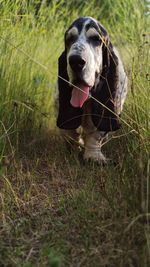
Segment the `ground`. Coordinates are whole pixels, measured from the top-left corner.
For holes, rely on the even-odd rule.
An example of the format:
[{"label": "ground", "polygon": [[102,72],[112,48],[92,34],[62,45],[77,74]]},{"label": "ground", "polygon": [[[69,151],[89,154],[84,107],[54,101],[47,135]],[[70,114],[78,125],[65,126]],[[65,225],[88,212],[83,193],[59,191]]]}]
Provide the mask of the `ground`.
[{"label": "ground", "polygon": [[[78,153],[68,151],[59,135],[55,131],[47,133],[41,140],[35,139],[23,145],[18,158],[7,159],[3,168],[3,178],[1,181],[2,218],[0,244],[1,255],[0,266],[75,266],[97,267],[104,266],[112,267],[115,266],[148,266],[148,254],[146,242],[146,235],[147,223],[146,216],[142,214],[141,199],[143,193],[141,189],[141,179],[145,179],[143,169],[140,165],[140,158],[137,157],[137,150],[131,157],[127,143],[127,137],[111,140],[103,151],[108,154],[116,160],[108,166],[100,166],[93,163],[85,163],[82,158]],[[137,162],[136,167],[138,171],[132,170],[132,161],[134,158]],[[127,154],[131,165],[126,169]]]}]

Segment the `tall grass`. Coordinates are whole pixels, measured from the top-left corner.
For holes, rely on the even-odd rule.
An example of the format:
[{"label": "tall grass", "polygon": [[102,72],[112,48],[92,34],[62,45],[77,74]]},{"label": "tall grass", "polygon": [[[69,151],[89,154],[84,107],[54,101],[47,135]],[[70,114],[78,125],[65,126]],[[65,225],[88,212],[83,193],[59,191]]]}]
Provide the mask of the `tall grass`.
[{"label": "tall grass", "polygon": [[[0,41],[1,48],[0,53],[1,97],[1,108],[0,112],[1,128],[1,135],[5,136],[1,141],[5,142],[7,129],[9,137],[16,137],[22,128],[30,131],[36,127],[36,131],[44,121],[44,125],[52,123],[54,117],[53,110],[53,96],[55,89],[57,73],[57,59],[63,48],[63,35],[65,30],[73,19],[79,16],[91,15],[100,20],[108,30],[115,45],[119,47],[126,63],[126,68],[129,75],[129,79],[132,83],[132,92],[138,90],[132,97],[132,102],[138,106],[138,97],[142,98],[143,110],[141,104],[141,100],[139,105],[141,109],[139,121],[149,117],[142,115],[144,110],[147,115],[148,111],[144,109],[148,104],[148,97],[147,82],[146,78],[148,57],[148,44],[146,43],[147,35],[147,19],[145,15],[146,9],[144,2],[135,0],[131,1],[94,1],[84,5],[81,1],[77,2],[53,1],[48,5],[48,2],[42,0],[40,7],[37,0],[33,5],[32,1],[11,1],[1,1],[1,18]],[[134,111],[129,117],[135,116]],[[35,13],[38,6],[38,14]]]},{"label": "tall grass", "polygon": [[[38,1],[0,0],[0,163],[2,180],[3,190],[0,195],[3,209],[2,215],[4,227],[11,227],[11,220],[15,219],[22,210],[30,214],[37,209],[34,199],[40,199],[41,211],[49,206],[51,202],[50,198],[41,176],[41,172],[36,170],[40,167],[43,176],[49,182],[49,170],[52,177],[56,176],[56,182],[52,183],[52,189],[58,182],[58,187],[65,188],[68,178],[72,188],[66,189],[62,195],[58,193],[60,189],[55,190],[56,196],[52,196],[55,205],[57,195],[58,197],[59,212],[64,215],[63,220],[70,219],[68,215],[70,213],[75,223],[75,231],[78,224],[83,222],[88,217],[91,203],[96,211],[99,202],[103,204],[102,214],[98,213],[88,220],[92,222],[93,230],[97,221],[96,216],[105,222],[113,211],[112,219],[118,220],[124,215],[133,219],[126,229],[123,239],[128,241],[130,249],[126,255],[126,260],[119,261],[112,256],[115,250],[120,253],[115,246],[110,248],[109,255],[112,262],[116,260],[116,265],[109,266],[134,266],[130,260],[132,240],[128,236],[128,232],[137,221],[149,216],[149,202],[150,162],[149,158],[150,130],[149,51],[149,33],[148,29],[149,21],[146,2],[139,0],[95,0],[86,2],[77,0],[65,1],[66,0]],[[54,98],[57,80],[57,60],[64,47],[63,40],[64,32],[73,20],[79,16],[92,16],[98,19],[107,29],[114,45],[118,48],[123,59],[129,82],[129,91],[123,114],[122,130],[115,137],[111,137],[111,142],[105,145],[107,151],[113,150],[119,161],[119,166],[115,174],[113,168],[109,167],[105,170],[100,170],[95,166],[90,169],[81,168],[76,158],[71,158],[69,163],[64,157],[64,149],[60,141],[51,136],[50,147],[48,146],[51,152],[43,155],[43,144],[35,148],[35,156],[32,176],[29,169],[33,159],[27,161],[27,167],[21,165],[18,170],[17,159],[18,155],[17,151],[21,151],[23,158],[25,153],[24,149],[36,138],[40,140],[49,129],[55,129]],[[60,266],[56,251],[49,251],[47,246],[46,253],[44,249],[37,254],[40,263],[47,253],[49,265],[56,258],[56,266]],[[62,246],[63,255],[69,255],[69,248],[59,244],[59,237],[52,233],[52,243]],[[52,220],[52,227],[60,230],[61,235],[63,223],[58,215],[61,223],[57,222],[56,213]],[[14,253],[10,244],[12,251],[6,250],[10,256],[15,255],[17,263],[21,264],[19,258],[24,258],[17,248]],[[79,177],[83,183],[88,175],[87,183],[80,192],[80,184],[77,192],[74,187]],[[40,219],[35,227],[40,232],[44,220],[49,223],[50,218],[46,215],[48,219]],[[149,224],[147,223],[145,230],[147,241],[148,248],[150,241],[149,234]],[[146,259],[143,260],[145,253],[145,246],[140,256],[143,263],[140,267],[146,267]],[[23,238],[26,233],[26,221],[20,221],[23,225]],[[104,189],[100,201],[97,186]],[[88,248],[88,236],[85,240],[85,247],[81,249],[81,253]],[[26,254],[26,248],[20,246],[20,250]],[[4,264],[6,256],[4,255],[0,263]],[[27,220],[25,215],[21,213],[22,220]],[[27,225],[32,228],[32,221],[28,221]],[[90,222],[87,229],[92,233]],[[92,256],[98,254],[93,248]],[[105,201],[109,204],[105,212]],[[14,159],[13,168],[10,168],[10,164]],[[113,244],[113,230],[110,237]],[[10,262],[16,264],[7,258],[8,267]],[[94,266],[106,266],[97,264],[96,259]],[[49,142],[47,137],[44,147]],[[59,178],[65,176],[64,182]],[[45,171],[45,161],[48,167]],[[32,266],[30,264],[17,266]],[[115,232],[119,231],[116,225]],[[136,234],[133,229],[133,238]],[[28,210],[24,205],[29,205]],[[43,165],[39,165],[40,159]],[[93,179],[95,174],[97,181]],[[17,231],[15,238],[19,235]],[[49,266],[45,264],[38,266]],[[80,211],[76,208],[80,206]],[[37,261],[33,257],[33,262]],[[67,262],[65,266],[70,266]],[[74,163],[77,167],[73,168]],[[28,262],[29,253],[26,261]],[[68,195],[66,191],[70,190]],[[100,177],[103,181],[99,181]],[[127,265],[123,265],[125,261]]]}]

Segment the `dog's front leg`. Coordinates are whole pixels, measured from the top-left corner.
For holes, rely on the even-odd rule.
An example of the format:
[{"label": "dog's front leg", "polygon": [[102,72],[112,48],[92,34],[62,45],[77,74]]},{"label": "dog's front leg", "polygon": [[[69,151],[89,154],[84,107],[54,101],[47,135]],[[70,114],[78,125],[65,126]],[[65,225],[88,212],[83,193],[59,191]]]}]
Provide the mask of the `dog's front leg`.
[{"label": "dog's front leg", "polygon": [[63,138],[68,146],[69,149],[69,147],[75,149],[78,147],[79,149],[79,147],[84,145],[84,143],[81,137],[80,133],[81,132],[75,129],[73,130],[62,130],[61,128],[60,132]]},{"label": "dog's front leg", "polygon": [[107,161],[107,160],[101,151],[102,143],[106,137],[106,133],[102,131],[98,131],[94,125],[92,121],[91,113],[92,114],[91,108],[91,104],[90,100],[86,102],[84,106],[84,112],[82,120],[83,133],[84,139],[84,148],[85,146],[84,158],[85,160],[89,160],[90,159],[96,161],[100,163],[104,163],[104,165]]},{"label": "dog's front leg", "polygon": [[85,146],[84,159],[86,160],[90,160],[90,159],[99,163],[105,164],[107,161],[107,160],[104,155],[103,155],[101,151],[102,143],[105,137],[104,136],[104,132],[100,132],[96,130],[95,132],[89,133],[85,133]]}]

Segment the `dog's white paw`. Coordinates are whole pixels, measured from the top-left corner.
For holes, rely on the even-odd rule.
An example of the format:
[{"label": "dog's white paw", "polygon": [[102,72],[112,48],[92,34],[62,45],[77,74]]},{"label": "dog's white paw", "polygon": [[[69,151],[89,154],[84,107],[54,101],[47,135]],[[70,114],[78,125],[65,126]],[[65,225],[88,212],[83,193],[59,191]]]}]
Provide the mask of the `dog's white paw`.
[{"label": "dog's white paw", "polygon": [[85,160],[89,161],[90,160],[97,162],[101,164],[105,164],[107,163],[107,159],[106,158],[102,153],[100,149],[94,149],[96,150],[89,149],[85,149],[84,156],[83,156]]}]

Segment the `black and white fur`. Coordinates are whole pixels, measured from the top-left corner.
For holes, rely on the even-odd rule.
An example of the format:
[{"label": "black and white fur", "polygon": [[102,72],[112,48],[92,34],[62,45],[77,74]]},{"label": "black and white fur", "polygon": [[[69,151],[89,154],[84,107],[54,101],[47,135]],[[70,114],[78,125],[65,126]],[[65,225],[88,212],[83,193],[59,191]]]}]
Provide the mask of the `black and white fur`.
[{"label": "black and white fur", "polygon": [[[121,60],[117,51],[113,46],[105,29],[98,21],[90,17],[82,17],[73,22],[73,23],[65,33],[65,49],[59,59],[58,83],[59,95],[59,109],[57,121],[57,125],[62,131],[66,135],[78,141],[79,141],[78,127],[82,127],[83,131],[85,151],[84,156],[85,159],[92,159],[101,162],[106,162],[106,158],[101,151],[101,147],[103,139],[106,133],[120,129],[120,122],[119,117],[121,113],[127,92],[127,78]],[[80,89],[89,93],[86,100],[82,101],[83,105],[80,106],[72,104],[73,92],[77,95]],[[81,94],[81,100],[85,97]]]}]

